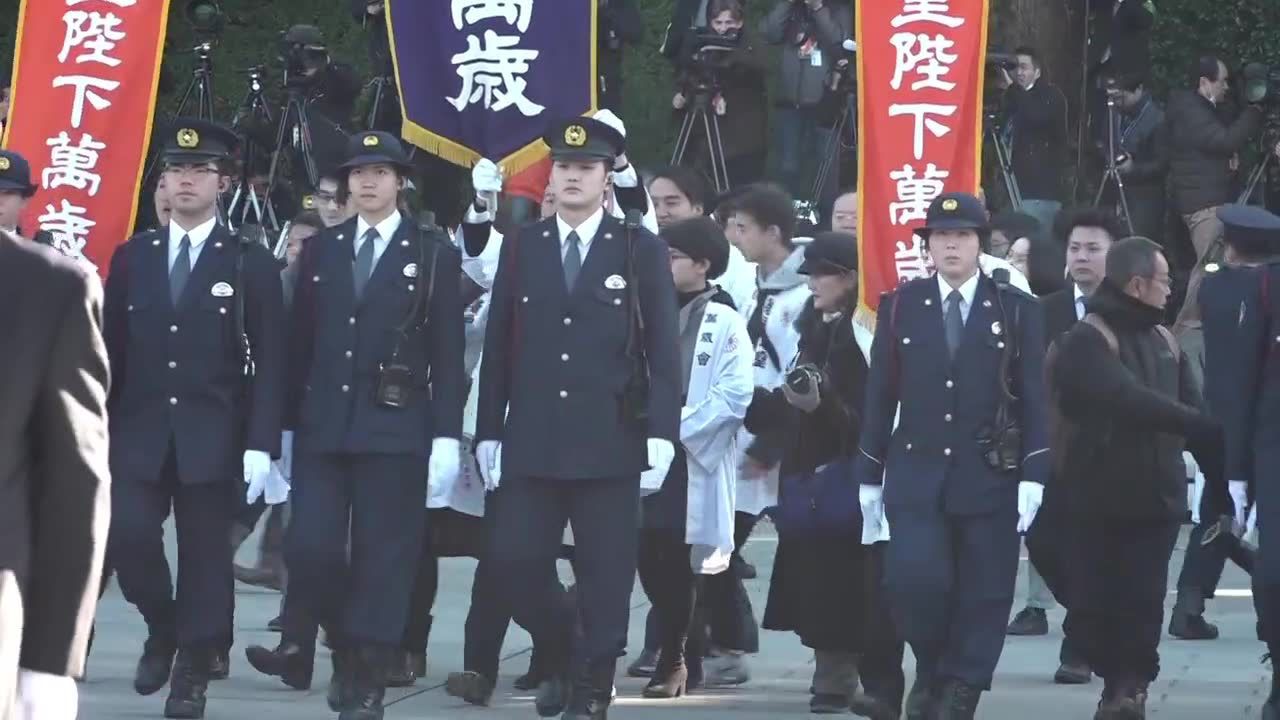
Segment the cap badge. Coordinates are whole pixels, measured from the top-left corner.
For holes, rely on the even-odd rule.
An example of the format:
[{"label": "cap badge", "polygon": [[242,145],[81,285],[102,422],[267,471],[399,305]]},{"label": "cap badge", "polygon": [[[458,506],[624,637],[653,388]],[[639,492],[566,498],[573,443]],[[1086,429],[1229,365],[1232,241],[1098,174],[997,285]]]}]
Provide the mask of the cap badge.
[{"label": "cap badge", "polygon": [[607,289],[614,290],[626,289],[627,285],[626,281],[619,275],[615,274],[610,276],[604,281],[604,285]]},{"label": "cap badge", "polygon": [[9,158],[5,157],[0,157],[0,171],[8,171],[11,167],[11,162]]},{"label": "cap badge", "polygon": [[198,132],[193,129],[188,128],[180,129],[177,135],[177,143],[180,148],[187,149],[192,149],[197,147],[200,142],[200,138]]},{"label": "cap badge", "polygon": [[566,128],[564,135],[564,139],[566,144],[572,147],[581,147],[586,144],[587,136],[587,131],[580,125],[575,124]]},{"label": "cap badge", "polygon": [[416,278],[419,273],[418,265],[415,263],[408,263],[403,269],[402,274],[407,278]]},{"label": "cap badge", "polygon": [[374,135],[367,135],[363,140],[363,145],[366,147],[374,147],[378,146],[380,141],[378,137]]},{"label": "cap badge", "polygon": [[944,211],[951,212],[957,210],[959,205],[958,201],[952,198],[948,198],[942,202],[941,206]]},{"label": "cap badge", "polygon": [[225,282],[219,282],[212,286],[210,292],[213,297],[223,298],[234,296],[234,290],[230,284]]}]

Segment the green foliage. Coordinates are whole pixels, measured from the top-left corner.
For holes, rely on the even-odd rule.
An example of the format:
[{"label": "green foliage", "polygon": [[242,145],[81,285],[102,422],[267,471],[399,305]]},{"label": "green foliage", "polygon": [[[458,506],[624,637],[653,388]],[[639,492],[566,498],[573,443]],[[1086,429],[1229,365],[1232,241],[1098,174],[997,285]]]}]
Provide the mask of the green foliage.
[{"label": "green foliage", "polygon": [[1236,77],[1243,63],[1255,61],[1280,65],[1280,35],[1276,31],[1280,26],[1280,3],[1275,0],[1156,0],[1157,19],[1152,42],[1154,86],[1159,94],[1170,88],[1189,88],[1191,81],[1188,77],[1197,57],[1203,54],[1215,54],[1221,56]]}]

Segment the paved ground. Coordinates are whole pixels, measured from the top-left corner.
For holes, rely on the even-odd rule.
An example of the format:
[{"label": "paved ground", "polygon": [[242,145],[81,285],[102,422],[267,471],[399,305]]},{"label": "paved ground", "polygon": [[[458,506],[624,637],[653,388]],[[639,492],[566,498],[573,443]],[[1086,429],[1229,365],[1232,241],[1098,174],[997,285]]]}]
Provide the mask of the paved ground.
[{"label": "paved ground", "polygon": [[[1222,628],[1222,638],[1213,642],[1187,642],[1166,638],[1162,645],[1163,672],[1151,692],[1150,717],[1171,720],[1229,720],[1257,717],[1269,686],[1269,672],[1258,662],[1263,649],[1254,639],[1254,618],[1246,577],[1233,566],[1222,583],[1224,597],[1210,604],[1209,617]],[[499,690],[491,709],[471,708],[447,696],[441,686],[448,672],[460,669],[464,623],[474,562],[463,560],[442,560],[441,586],[431,644],[429,676],[407,691],[395,691],[386,716],[397,719],[535,718],[530,697],[512,690],[511,683],[527,666],[528,637],[514,625],[508,636]],[[760,720],[807,715],[807,690],[812,670],[810,656],[791,634],[764,632],[761,653],[752,658],[753,681],[739,690],[699,693],[673,703],[639,700],[640,681],[620,678],[614,717],[635,719]],[[274,645],[276,637],[262,629],[278,608],[278,595],[241,586],[237,598],[237,641],[230,679],[213,685],[207,715],[212,720],[258,718],[297,720],[331,717],[323,698],[327,661],[318,662],[316,689],[299,693],[254,672],[243,658],[243,646],[255,643]],[[992,693],[985,695],[977,716],[986,720],[1078,720],[1091,718],[1101,681],[1082,687],[1055,686],[1050,679],[1056,666],[1061,610],[1051,615],[1052,631],[1048,637],[1008,639]],[[81,687],[83,720],[161,717],[164,692],[144,699],[131,691],[132,672],[143,637],[143,627],[136,613],[113,587],[104,599],[88,679]],[[747,558],[758,566],[762,577],[748,584],[759,615],[763,607],[776,539],[763,527],[746,547]],[[637,586],[632,617],[631,644],[640,642],[647,605]],[[1171,577],[1175,577],[1184,544],[1180,542]]]}]

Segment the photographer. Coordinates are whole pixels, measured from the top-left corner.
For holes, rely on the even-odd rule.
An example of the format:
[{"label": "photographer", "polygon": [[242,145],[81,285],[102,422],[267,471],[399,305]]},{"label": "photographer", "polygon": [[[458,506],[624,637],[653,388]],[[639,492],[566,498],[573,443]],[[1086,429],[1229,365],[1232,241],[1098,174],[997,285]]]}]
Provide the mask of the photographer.
[{"label": "photographer", "polygon": [[[707,102],[717,120],[730,187],[744,185],[760,180],[764,173],[768,119],[762,100],[766,91],[765,58],[744,28],[746,14],[741,0],[709,0],[707,7],[707,21],[712,35],[691,31],[684,45],[692,51],[680,64],[678,90],[671,103],[677,111],[689,111],[700,102]],[[709,160],[704,131],[695,125],[684,162],[703,168]]]},{"label": "photographer", "polygon": [[843,55],[842,43],[853,33],[853,11],[849,4],[831,0],[780,0],[762,23],[761,35],[771,44],[782,46],[774,117],[777,136],[774,144],[778,153],[778,170],[788,189],[798,197],[806,197],[810,189],[804,173],[806,157],[813,158],[815,166],[828,146],[829,132],[820,128],[822,103],[827,94],[827,82],[836,63]]},{"label": "photographer", "polygon": [[1214,260],[1223,234],[1223,225],[1218,216],[1218,209],[1229,200],[1237,154],[1259,130],[1262,118],[1260,109],[1248,106],[1230,123],[1223,121],[1222,105],[1229,89],[1229,72],[1225,64],[1214,56],[1206,56],[1199,59],[1194,70],[1196,89],[1170,92],[1167,120],[1170,174],[1175,208],[1189,229],[1196,256],[1196,264],[1188,281],[1186,295],[1174,328],[1189,356],[1196,362],[1197,372],[1204,362],[1197,295],[1205,264]]},{"label": "photographer", "polygon": [[1044,229],[1053,227],[1055,217],[1062,206],[1062,175],[1067,163],[1067,107],[1065,98],[1060,89],[1042,77],[1043,69],[1037,50],[1026,46],[1015,49],[1017,64],[1012,78],[1007,68],[1001,68],[998,86],[1005,88],[1003,115],[1007,130],[1011,136],[1012,164],[1023,198],[1021,211],[1035,217]]},{"label": "photographer", "polygon": [[634,0],[598,0],[597,57],[599,92],[599,108],[608,109],[620,114],[622,109],[623,89],[623,51],[625,45],[640,45],[644,36],[644,23]]},{"label": "photographer", "polygon": [[[1117,169],[1123,177],[1132,227],[1132,234],[1154,240],[1163,246],[1164,226],[1165,175],[1169,169],[1165,136],[1165,112],[1148,91],[1142,75],[1127,75],[1117,79],[1107,88],[1108,96],[1115,101],[1117,109],[1115,136]],[[1110,186],[1108,202],[1120,203],[1114,187]]]}]

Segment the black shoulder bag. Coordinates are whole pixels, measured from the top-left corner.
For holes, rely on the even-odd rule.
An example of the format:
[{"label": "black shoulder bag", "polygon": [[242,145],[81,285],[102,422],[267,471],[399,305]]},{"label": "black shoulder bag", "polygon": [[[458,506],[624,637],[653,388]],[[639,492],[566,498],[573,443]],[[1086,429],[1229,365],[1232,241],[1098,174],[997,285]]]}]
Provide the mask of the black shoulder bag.
[{"label": "black shoulder bag", "polygon": [[[427,261],[427,245],[434,242],[433,237],[435,230],[433,218],[424,215],[417,228],[419,257],[419,269],[426,268],[426,274],[417,285],[412,306],[396,330],[396,340],[389,360],[379,365],[379,377],[374,400],[380,406],[402,410],[410,403],[415,371],[400,359],[402,344],[407,341],[410,332],[420,332],[426,325],[429,318],[429,310],[434,288],[434,278],[439,249],[432,245],[429,267]],[[430,373],[428,369],[427,386],[430,395]]]},{"label": "black shoulder bag", "polygon": [[620,405],[624,420],[641,429],[647,429],[648,421],[650,380],[647,359],[643,347],[644,319],[639,297],[639,279],[635,261],[635,233],[642,228],[642,214],[634,210],[627,213],[625,221],[625,233],[626,253],[624,269],[628,291],[628,300],[626,306],[626,319],[628,330],[624,354],[631,364],[632,372],[623,391]]},{"label": "black shoulder bag", "polygon": [[1012,392],[1013,383],[1011,378],[1013,361],[1021,354],[1018,345],[1021,306],[1015,306],[1013,324],[1009,324],[1009,316],[1002,297],[1009,287],[1008,272],[998,268],[991,274],[996,286],[996,303],[1000,311],[1002,323],[1006,329],[1005,342],[998,371],[1000,396],[995,414],[991,424],[979,430],[977,441],[983,452],[983,457],[989,468],[1004,473],[1014,473],[1020,468],[1022,459],[1022,427],[1014,406],[1018,399]]}]

